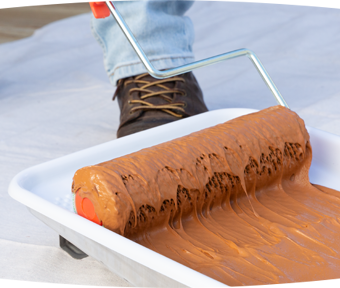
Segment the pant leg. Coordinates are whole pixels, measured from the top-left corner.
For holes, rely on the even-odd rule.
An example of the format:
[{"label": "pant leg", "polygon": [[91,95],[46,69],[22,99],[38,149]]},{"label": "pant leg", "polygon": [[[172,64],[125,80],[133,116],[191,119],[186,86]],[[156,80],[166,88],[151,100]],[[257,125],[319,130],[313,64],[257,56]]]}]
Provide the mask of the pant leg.
[{"label": "pant leg", "polygon": [[[123,17],[148,57],[156,69],[163,69],[172,68],[192,62],[194,58],[192,47],[194,40],[194,30],[193,25],[189,17],[183,15],[193,5],[192,1],[178,1],[120,1],[114,2],[117,9]],[[140,74],[146,72],[146,70],[128,41],[116,23],[113,17],[102,19],[96,19],[93,17],[91,23],[93,34],[102,47],[104,54],[104,65],[107,73],[112,84],[115,85],[119,79]]]}]

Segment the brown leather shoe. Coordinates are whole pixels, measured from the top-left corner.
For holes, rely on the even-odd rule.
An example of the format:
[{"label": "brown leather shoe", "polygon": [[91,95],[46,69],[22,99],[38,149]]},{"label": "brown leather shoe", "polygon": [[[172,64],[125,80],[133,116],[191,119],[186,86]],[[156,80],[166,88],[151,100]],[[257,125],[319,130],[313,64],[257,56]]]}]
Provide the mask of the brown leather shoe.
[{"label": "brown leather shoe", "polygon": [[114,95],[113,100],[117,97],[121,113],[120,118],[120,125],[117,134],[118,138],[161,125],[204,112],[208,111],[203,99],[202,92],[192,72],[162,80],[154,78],[147,73],[119,80],[117,85],[117,89]]}]

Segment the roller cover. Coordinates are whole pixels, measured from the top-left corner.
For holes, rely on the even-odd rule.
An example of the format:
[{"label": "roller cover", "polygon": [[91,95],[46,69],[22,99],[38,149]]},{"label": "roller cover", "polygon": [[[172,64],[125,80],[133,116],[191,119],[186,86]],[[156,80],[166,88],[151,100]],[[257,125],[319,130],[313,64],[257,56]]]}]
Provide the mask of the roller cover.
[{"label": "roller cover", "polygon": [[[311,151],[308,134],[303,121],[295,112],[280,106],[275,106],[255,113],[249,114],[195,133],[99,164],[82,168],[75,173],[72,188],[72,192],[90,200],[93,204],[95,212],[103,226],[124,236],[136,238],[142,232],[148,229],[158,229],[171,221],[172,225],[180,225],[180,218],[190,216],[193,209],[201,213],[208,213],[215,206],[226,200],[244,196],[249,198],[250,205],[254,192],[264,186],[268,186],[284,177],[297,177],[296,181],[309,182],[308,171],[311,161]],[[295,173],[298,168],[302,173]]]}]

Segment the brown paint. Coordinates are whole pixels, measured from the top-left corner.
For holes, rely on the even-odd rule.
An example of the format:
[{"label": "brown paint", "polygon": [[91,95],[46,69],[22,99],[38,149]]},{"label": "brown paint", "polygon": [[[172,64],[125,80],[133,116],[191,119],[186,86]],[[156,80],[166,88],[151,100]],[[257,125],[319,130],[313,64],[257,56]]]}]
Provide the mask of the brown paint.
[{"label": "brown paint", "polygon": [[192,134],[103,163],[78,170],[74,177],[73,192],[79,191],[81,197],[90,199],[94,205],[96,213],[105,227],[191,268],[229,285],[252,285],[340,278],[340,193],[334,190],[310,184],[308,175],[312,154],[308,133],[302,119],[295,113],[283,107],[275,106]]}]

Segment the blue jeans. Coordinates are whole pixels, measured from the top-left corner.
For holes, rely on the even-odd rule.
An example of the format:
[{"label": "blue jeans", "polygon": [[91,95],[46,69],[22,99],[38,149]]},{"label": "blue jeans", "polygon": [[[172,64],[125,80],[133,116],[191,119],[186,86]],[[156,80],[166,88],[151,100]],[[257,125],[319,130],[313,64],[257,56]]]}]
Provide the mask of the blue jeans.
[{"label": "blue jeans", "polygon": [[[194,32],[193,25],[189,17],[183,15],[192,5],[193,1],[116,1],[114,4],[125,20],[151,62],[152,62],[156,69],[163,69],[172,68],[189,63],[194,61],[194,56],[192,51],[192,47],[194,40]],[[104,65],[107,73],[112,84],[115,85],[119,79],[141,74],[146,72],[146,70],[123,33],[112,16],[104,19],[98,19],[92,18],[91,27],[93,34],[103,49],[104,55]]]}]

